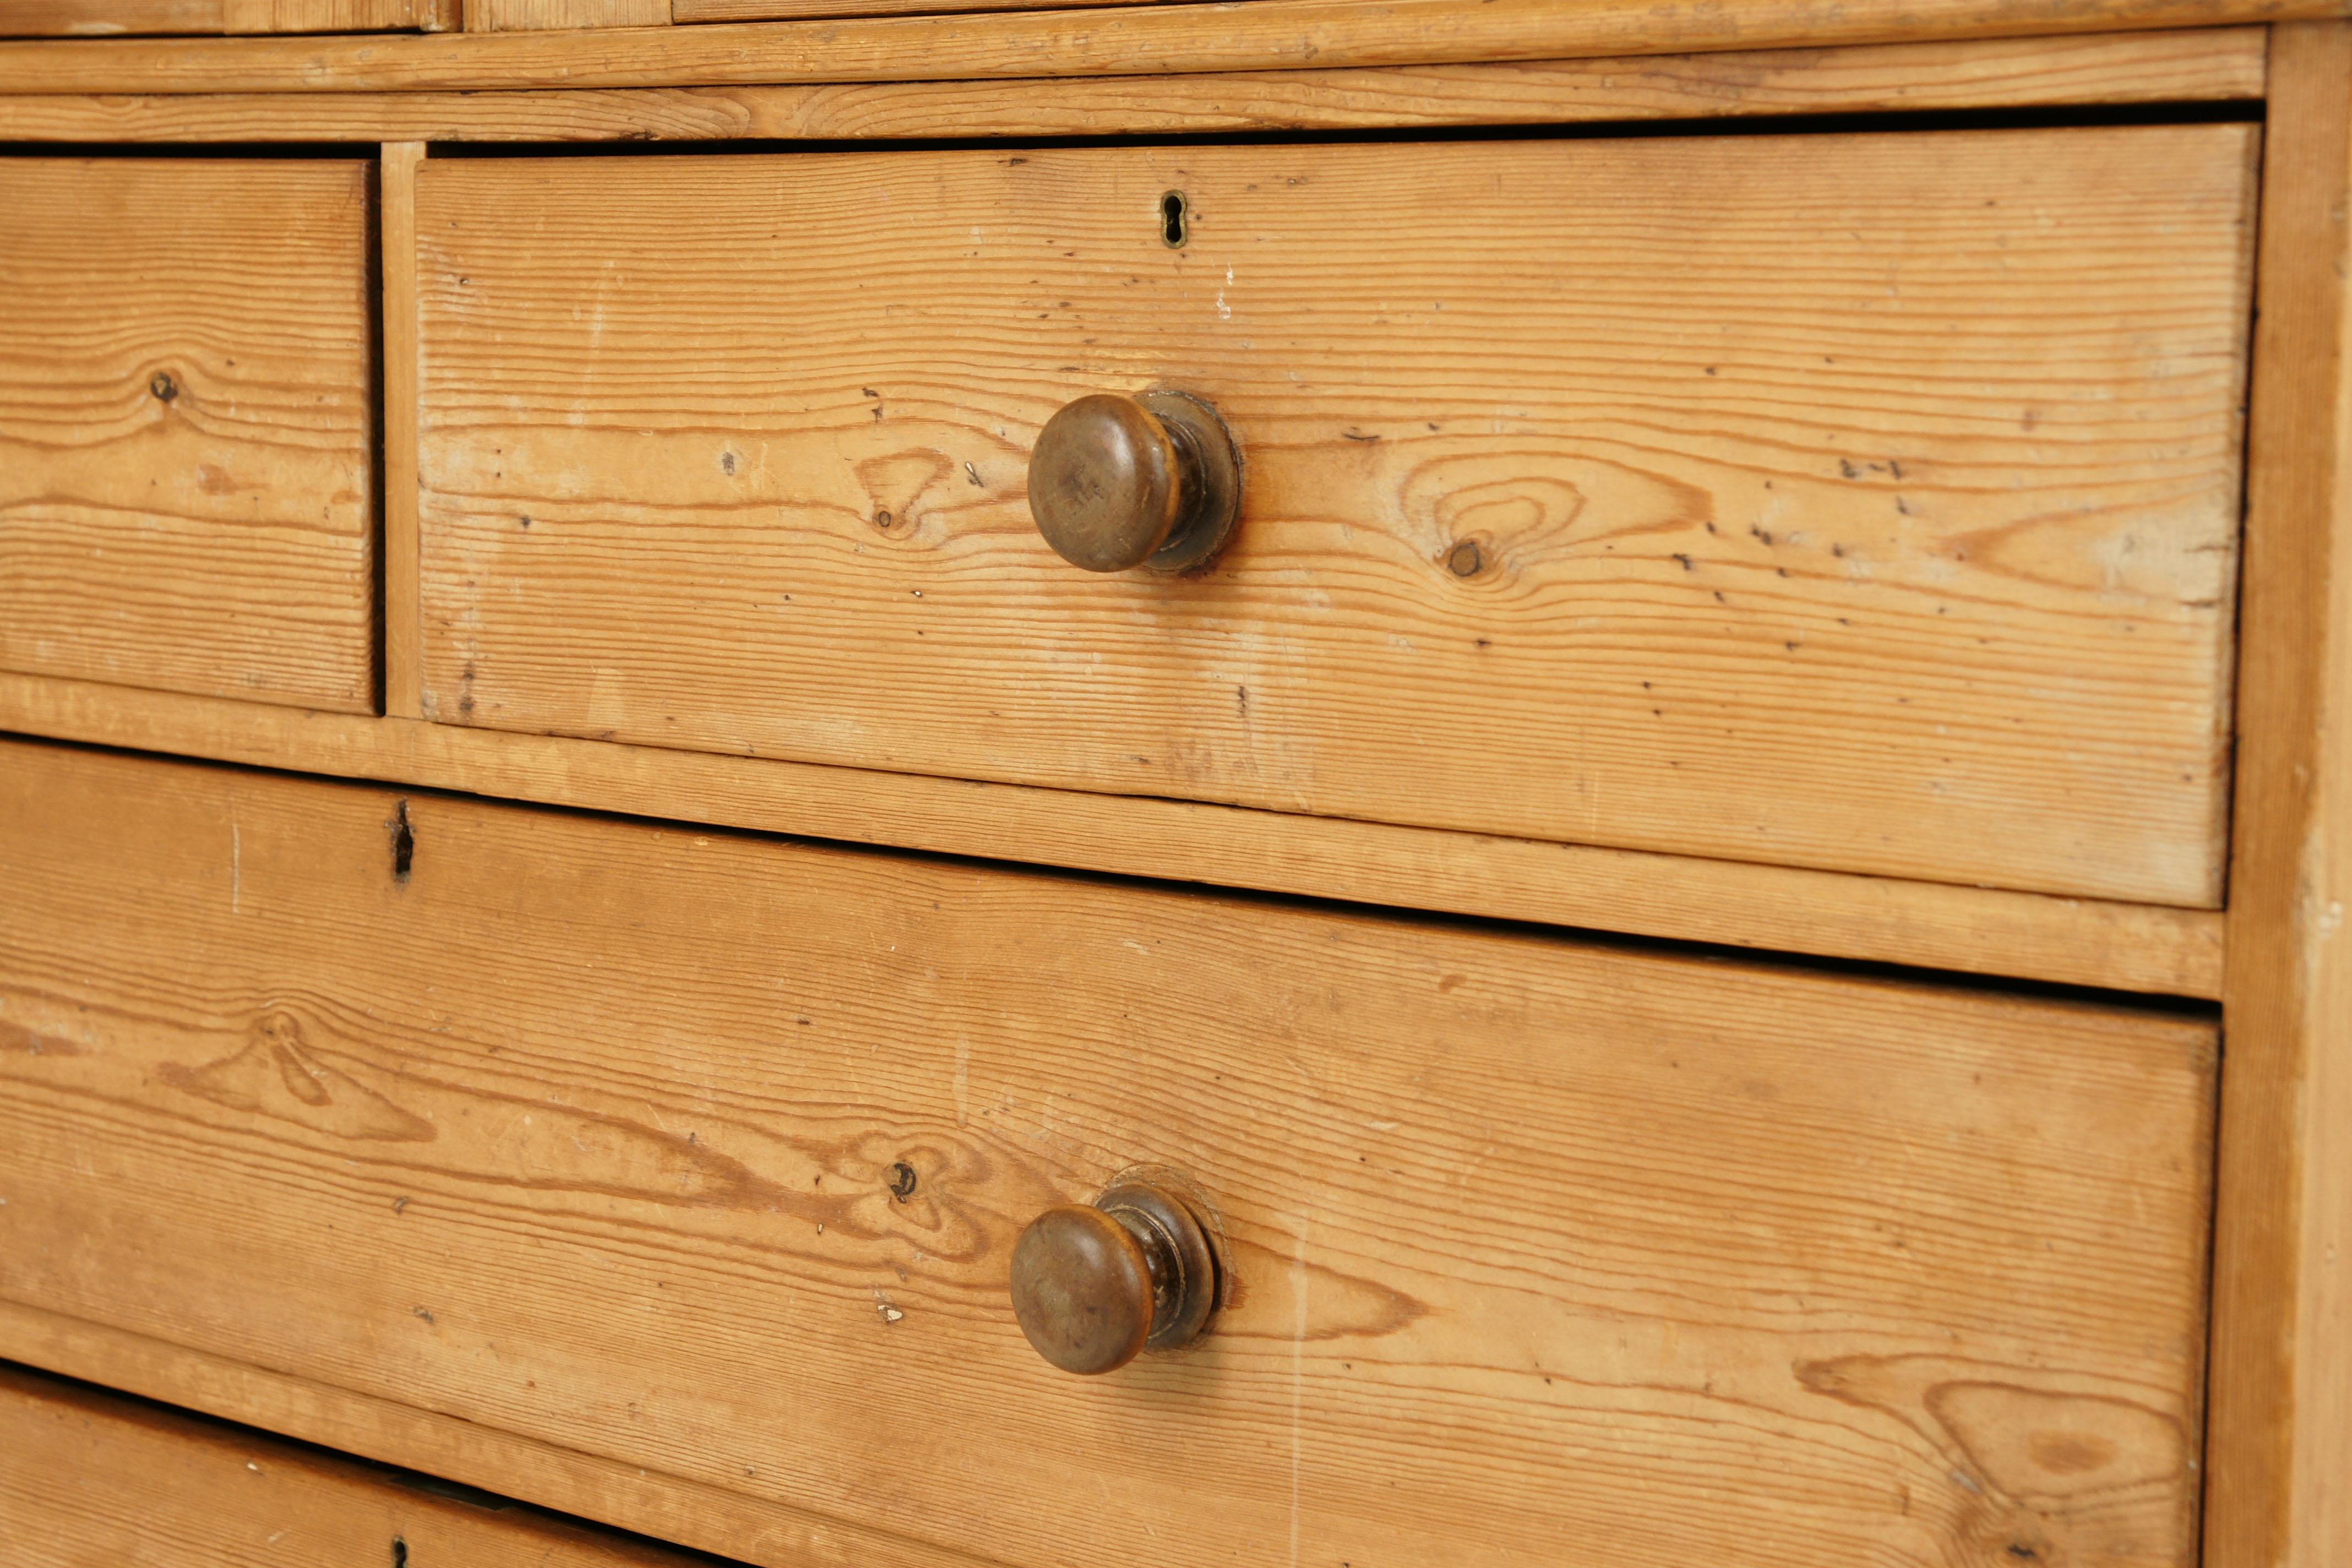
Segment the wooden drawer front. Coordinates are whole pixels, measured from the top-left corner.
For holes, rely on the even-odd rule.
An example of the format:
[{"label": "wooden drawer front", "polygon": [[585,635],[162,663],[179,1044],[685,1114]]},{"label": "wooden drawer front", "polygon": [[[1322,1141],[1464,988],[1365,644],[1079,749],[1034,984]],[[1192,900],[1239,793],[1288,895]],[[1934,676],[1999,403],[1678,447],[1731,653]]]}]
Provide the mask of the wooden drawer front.
[{"label": "wooden drawer front", "polygon": [[[572,816],[17,744],[0,754],[0,1297],[1014,1563],[1115,1568],[1262,1562],[1816,1568],[1822,1563],[2189,1564],[2215,1034],[2203,1021],[1851,979]],[[1007,1306],[1010,1248],[1031,1217],[1138,1164],[1182,1170],[1218,1206],[1236,1291],[1205,1342],[1097,1380],[1052,1372],[1028,1347]]]},{"label": "wooden drawer front", "polygon": [[486,1499],[428,1492],[389,1471],[10,1368],[0,1366],[0,1554],[14,1568],[374,1568],[410,1563],[422,1568],[684,1568],[685,1558]]},{"label": "wooden drawer front", "polygon": [[444,31],[458,26],[460,0],[0,0],[0,37],[118,37],[127,35],[275,34],[401,30]]},{"label": "wooden drawer front", "polygon": [[360,162],[0,159],[0,668],[357,711],[373,706],[373,438],[368,165]]},{"label": "wooden drawer front", "polygon": [[[2210,125],[2009,132],[429,163],[420,172],[424,659],[429,714],[457,722],[2131,899],[2209,904],[2219,899],[2253,130]],[[1166,384],[1213,399],[1243,445],[1246,496],[1236,542],[1198,576],[1081,573],[1049,552],[1029,519],[1024,463],[1039,424],[1071,397]],[[1160,224],[1165,192],[1186,193],[1190,238],[1171,250]]]}]

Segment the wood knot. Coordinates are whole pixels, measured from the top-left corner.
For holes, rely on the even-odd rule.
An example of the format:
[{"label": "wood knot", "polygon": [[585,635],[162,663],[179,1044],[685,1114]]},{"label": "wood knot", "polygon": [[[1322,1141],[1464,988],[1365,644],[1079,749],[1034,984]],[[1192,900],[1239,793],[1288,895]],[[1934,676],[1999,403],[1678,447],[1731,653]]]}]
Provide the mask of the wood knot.
[{"label": "wood knot", "polygon": [[1444,566],[1458,578],[1467,579],[1478,575],[1486,567],[1486,554],[1478,541],[1465,538],[1454,542],[1444,558]]},{"label": "wood knot", "polygon": [[179,389],[173,377],[168,372],[158,372],[151,379],[149,389],[152,397],[168,405],[179,395]]}]

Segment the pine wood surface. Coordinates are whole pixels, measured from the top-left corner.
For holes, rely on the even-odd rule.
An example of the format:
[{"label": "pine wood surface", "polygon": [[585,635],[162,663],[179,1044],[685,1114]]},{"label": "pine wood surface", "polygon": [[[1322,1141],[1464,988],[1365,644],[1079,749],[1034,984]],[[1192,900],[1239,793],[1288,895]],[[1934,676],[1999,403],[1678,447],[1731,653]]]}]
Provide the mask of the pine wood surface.
[{"label": "pine wood surface", "polygon": [[2223,969],[2222,917],[2214,911],[2083,900],[1283,815],[1165,800],[1138,800],[305,711],[0,674],[0,731],[328,775],[405,783],[493,797],[979,858],[1683,940],[2203,999],[2219,998]]},{"label": "pine wood surface", "polygon": [[0,668],[357,711],[373,706],[373,426],[368,283],[368,167],[362,163],[39,158],[0,160]]},{"label": "pine wood surface", "polygon": [[457,26],[458,0],[0,0],[0,37],[97,37],[140,35],[328,33],[403,30],[441,31]]},{"label": "pine wood surface", "polygon": [[464,26],[468,32],[518,31],[592,27],[632,27],[669,25],[672,19],[670,0],[465,0]]},{"label": "pine wood surface", "polygon": [[647,1544],[610,1536],[491,1499],[437,1495],[393,1474],[6,1367],[0,1371],[0,1542],[13,1568],[248,1568],[280,1563],[311,1568],[377,1568],[404,1562],[423,1568],[685,1568],[688,1559]]},{"label": "pine wood surface", "polygon": [[[574,816],[100,753],[16,744],[0,768],[0,843],[13,897],[0,911],[0,1292],[11,1300],[560,1446],[1023,1563],[1175,1564],[1254,1559],[1608,1564],[2067,1562],[2116,1568],[2190,1562],[2214,1027],[2204,1019],[1932,989]],[[1137,1163],[1180,1167],[1214,1201],[1235,1282],[1203,1347],[1098,1382],[1054,1374],[1027,1350],[1005,1307],[1003,1261],[1021,1224]]]},{"label": "pine wood surface", "polygon": [[280,1435],[510,1496],[578,1517],[598,1519],[681,1547],[706,1550],[728,1543],[741,1561],[778,1568],[975,1568],[979,1559],[743,1495],[517,1436],[467,1421],[0,1300],[0,1353],[17,1362],[241,1422]]},{"label": "pine wood surface", "polygon": [[[765,158],[428,161],[419,172],[424,710],[442,721],[2116,899],[2210,906],[2220,893],[2253,135],[2230,126],[1465,144],[965,152]],[[1183,578],[1082,574],[1050,553],[1027,514],[1024,464],[1034,430],[1068,398],[1161,384],[1213,399],[1237,433],[1247,467],[1242,526],[1213,569]],[[1185,248],[1162,244],[1160,195],[1181,186],[1194,211]]]},{"label": "pine wood surface", "polygon": [[501,92],[0,97],[0,138],[17,140],[556,141],[1029,136],[1539,123],[1703,117],[2248,100],[2262,97],[2267,33],[2243,28],[1551,62],[1030,81],[833,84],[793,87]]},{"label": "pine wood surface", "polygon": [[421,141],[384,143],[380,155],[382,321],[384,360],[382,396],[385,568],[382,586],[383,711],[398,718],[419,716],[421,613],[417,599],[419,563],[416,458],[418,341],[415,183],[427,149]]},{"label": "pine wood surface", "polygon": [[2352,28],[2331,25],[2283,28],[2276,38],[2250,453],[2241,731],[2226,987],[2229,1050],[2221,1124],[2207,1568],[2342,1568],[2352,1553],[2352,940],[2343,929],[2352,889],[2352,304],[2346,279],[2352,264]]},{"label": "pine wood surface", "polygon": [[646,31],[480,33],[419,38],[0,43],[0,93],[185,93],[662,87],[1174,74],[1572,58],[2212,27],[2346,16],[2348,0],[1754,0],[1736,6],[1699,0],[1238,0],[1216,5],[1148,5],[974,16],[895,16],[698,26]]},{"label": "pine wood surface", "polygon": [[[854,18],[949,11],[972,13],[1074,8],[1133,4],[1139,0],[674,0],[672,19],[681,25],[830,17]],[[1163,3],[1167,0],[1139,0],[1144,3]]]}]

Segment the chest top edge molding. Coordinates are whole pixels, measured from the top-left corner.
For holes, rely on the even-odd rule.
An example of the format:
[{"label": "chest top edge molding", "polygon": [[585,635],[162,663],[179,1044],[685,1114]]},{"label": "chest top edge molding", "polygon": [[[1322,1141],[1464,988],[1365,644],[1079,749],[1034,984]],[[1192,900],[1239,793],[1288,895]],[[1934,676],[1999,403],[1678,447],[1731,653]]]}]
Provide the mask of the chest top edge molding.
[{"label": "chest top edge molding", "polygon": [[310,93],[761,86],[799,83],[987,80],[1356,68],[2036,37],[2346,18],[2352,0],[1865,0],[1831,6],[1815,0],[1759,0],[1734,8],[1689,0],[1230,0],[1223,4],[1115,5],[1078,10],[824,19],[592,31],[0,41],[0,94]]}]

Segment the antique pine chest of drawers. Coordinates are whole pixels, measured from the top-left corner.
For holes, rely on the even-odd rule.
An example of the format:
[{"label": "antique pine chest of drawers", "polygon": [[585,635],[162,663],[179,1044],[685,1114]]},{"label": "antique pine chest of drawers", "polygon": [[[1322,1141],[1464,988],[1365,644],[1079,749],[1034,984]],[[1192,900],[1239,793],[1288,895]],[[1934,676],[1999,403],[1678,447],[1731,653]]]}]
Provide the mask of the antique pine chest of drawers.
[{"label": "antique pine chest of drawers", "polygon": [[2352,1548],[2352,14],[2338,0],[1292,1],[1055,7],[835,0],[0,0],[0,1560],[24,1562],[876,1565],[2345,1568]]}]

